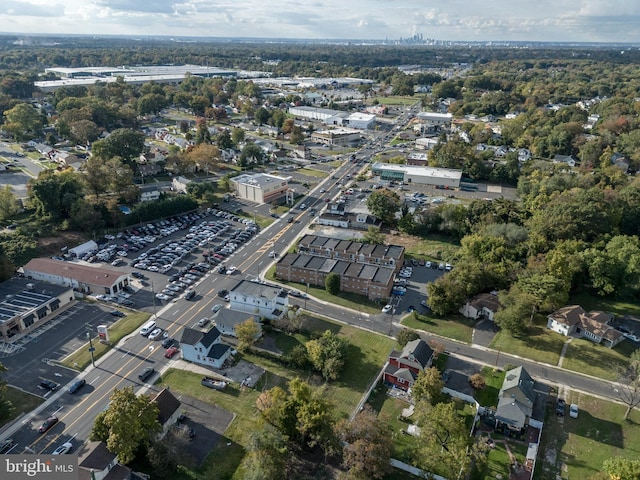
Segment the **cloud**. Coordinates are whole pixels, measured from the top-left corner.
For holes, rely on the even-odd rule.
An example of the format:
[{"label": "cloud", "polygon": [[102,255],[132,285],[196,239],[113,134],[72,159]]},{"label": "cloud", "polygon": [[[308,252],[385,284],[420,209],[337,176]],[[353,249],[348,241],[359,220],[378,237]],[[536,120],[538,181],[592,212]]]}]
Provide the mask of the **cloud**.
[{"label": "cloud", "polygon": [[6,14],[11,16],[20,17],[54,17],[63,16],[65,11],[65,5],[46,3],[48,4],[41,4],[19,1],[7,0],[3,0],[0,4],[0,15]]}]

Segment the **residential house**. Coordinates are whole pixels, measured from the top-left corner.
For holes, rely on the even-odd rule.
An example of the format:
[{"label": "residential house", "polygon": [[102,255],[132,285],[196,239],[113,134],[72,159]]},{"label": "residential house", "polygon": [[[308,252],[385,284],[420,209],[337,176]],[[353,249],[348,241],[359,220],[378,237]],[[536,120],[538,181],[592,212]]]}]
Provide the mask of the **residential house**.
[{"label": "residential house", "polygon": [[164,388],[151,399],[156,403],[159,411],[158,416],[158,420],[162,428],[162,432],[160,432],[159,437],[160,438],[164,437],[172,425],[175,424],[180,414],[180,410],[181,402],[166,388]]},{"label": "residential house", "polygon": [[534,389],[534,381],[528,373],[523,367],[518,367],[506,372],[502,387],[499,392],[498,401],[498,406],[495,414],[496,426],[519,432],[527,427],[531,419],[536,398],[536,392]]},{"label": "residential house", "polygon": [[216,316],[215,320],[216,326],[222,335],[228,335],[226,336],[236,337],[236,326],[248,320],[252,320],[256,323],[258,330],[256,338],[259,338],[262,334],[262,327],[259,315],[254,315],[239,311],[234,310],[230,309],[222,309]]},{"label": "residential house", "polygon": [[119,463],[116,455],[108,451],[106,444],[100,441],[90,441],[81,447],[78,452],[78,472],[77,476],[78,480],[127,480],[148,479],[147,475],[135,472],[133,472],[130,468]]},{"label": "residential house", "polygon": [[576,158],[571,155],[562,155],[556,154],[553,158],[553,163],[564,163],[568,166],[571,167],[575,167],[578,162]]},{"label": "residential house", "polygon": [[269,319],[276,319],[281,317],[288,309],[288,295],[285,290],[277,286],[265,285],[259,283],[242,280],[234,287],[229,292],[231,310],[257,315]]},{"label": "residential house", "polygon": [[412,387],[420,372],[431,367],[434,353],[427,343],[421,339],[417,339],[407,343],[402,350],[394,350],[390,353],[387,364],[384,370],[383,377],[384,383],[391,387],[407,391]]},{"label": "residential house", "polygon": [[382,221],[371,215],[364,213],[349,213],[339,214],[327,213],[323,213],[315,219],[315,223],[320,225],[351,229],[364,230],[368,230],[370,226],[379,230],[382,225]]},{"label": "residential house", "polygon": [[214,326],[207,332],[202,331],[189,328],[185,328],[180,341],[183,359],[195,363],[220,369],[231,354],[231,347],[221,343],[221,332]]},{"label": "residential house", "polygon": [[459,311],[464,317],[476,320],[483,317],[493,321],[495,313],[498,312],[499,304],[497,292],[493,292],[491,293],[482,293],[475,296],[466,303]]},{"label": "residential house", "polygon": [[624,335],[609,324],[613,319],[613,315],[600,311],[596,311],[586,312],[580,305],[572,305],[563,307],[550,314],[548,318],[547,328],[561,334],[566,336],[575,335],[585,338],[595,343],[604,345],[611,349],[624,339]]}]

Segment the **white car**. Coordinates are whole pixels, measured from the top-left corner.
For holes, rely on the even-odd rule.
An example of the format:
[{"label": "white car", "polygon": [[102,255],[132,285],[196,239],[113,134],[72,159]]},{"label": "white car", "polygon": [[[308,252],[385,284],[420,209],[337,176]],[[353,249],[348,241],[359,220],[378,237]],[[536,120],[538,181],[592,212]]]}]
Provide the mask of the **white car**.
[{"label": "white car", "polygon": [[425,264],[425,267],[428,268],[432,268],[432,263],[431,261],[427,261]]},{"label": "white car", "polygon": [[212,312],[215,313],[222,309],[222,305],[221,304],[217,304],[212,307]]},{"label": "white car", "polygon": [[271,251],[269,254],[270,259],[271,258],[275,258],[277,257],[277,253],[275,251]]},{"label": "white car", "polygon": [[386,304],[382,309],[382,313],[391,313],[393,310],[393,306],[389,304]]},{"label": "white car", "polygon": [[209,323],[209,318],[205,317],[201,319],[197,322],[197,324],[199,327],[203,327]]},{"label": "white car", "polygon": [[577,418],[578,416],[579,410],[577,404],[572,404],[570,405],[569,414],[571,418]]},{"label": "white car", "polygon": [[232,274],[238,269],[234,266],[231,266],[226,270],[226,274]]},{"label": "white car", "polygon": [[162,329],[158,328],[156,328],[149,334],[148,338],[151,340],[155,340],[159,338],[162,334]]},{"label": "white car", "polygon": [[157,299],[164,301],[166,301],[170,300],[170,297],[164,294],[160,293],[159,293],[155,295]]},{"label": "white car", "polygon": [[71,442],[66,442],[56,448],[52,454],[55,455],[68,454],[71,450],[73,446]]}]

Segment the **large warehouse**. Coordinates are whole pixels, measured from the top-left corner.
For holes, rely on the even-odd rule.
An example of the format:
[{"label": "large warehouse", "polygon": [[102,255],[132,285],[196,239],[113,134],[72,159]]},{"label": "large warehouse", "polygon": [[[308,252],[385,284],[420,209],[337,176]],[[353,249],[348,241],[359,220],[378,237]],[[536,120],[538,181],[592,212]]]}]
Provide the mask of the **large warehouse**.
[{"label": "large warehouse", "polygon": [[422,184],[438,186],[446,186],[452,188],[458,188],[460,184],[462,176],[462,171],[460,170],[420,166],[406,165],[383,163],[375,163],[371,166],[373,175],[379,175],[382,180],[391,180],[410,183]]}]

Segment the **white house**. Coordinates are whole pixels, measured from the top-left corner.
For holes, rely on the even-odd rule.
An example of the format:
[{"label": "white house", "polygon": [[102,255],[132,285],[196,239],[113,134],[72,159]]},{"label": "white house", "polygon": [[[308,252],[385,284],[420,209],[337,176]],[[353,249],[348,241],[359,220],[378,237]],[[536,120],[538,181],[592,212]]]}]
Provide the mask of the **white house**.
[{"label": "white house", "polygon": [[459,311],[465,318],[478,319],[483,316],[492,321],[494,320],[494,316],[499,307],[499,303],[497,294],[491,293],[482,293],[477,295],[467,302]]},{"label": "white house", "polygon": [[623,334],[609,325],[614,316],[601,311],[594,311],[586,312],[580,305],[569,305],[561,308],[549,314],[548,319],[547,327],[551,330],[566,336],[573,335],[578,335],[598,344],[602,344],[610,348],[612,348],[624,339]]},{"label": "white house", "polygon": [[216,326],[222,335],[236,337],[236,326],[248,320],[253,320],[256,324],[258,328],[258,332],[255,338],[259,338],[262,334],[262,328],[259,316],[248,314],[245,312],[236,311],[231,309],[223,309],[216,315],[215,322]]},{"label": "white house", "polygon": [[256,314],[268,319],[276,319],[283,315],[288,309],[288,293],[279,287],[273,286],[242,280],[229,292],[230,300],[230,309],[247,313]]},{"label": "white house", "polygon": [[183,332],[180,342],[182,350],[182,359],[195,363],[220,369],[231,354],[231,347],[221,343],[221,332],[214,326],[208,332],[187,328]]}]

